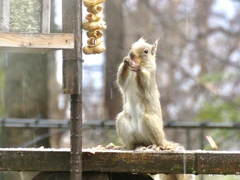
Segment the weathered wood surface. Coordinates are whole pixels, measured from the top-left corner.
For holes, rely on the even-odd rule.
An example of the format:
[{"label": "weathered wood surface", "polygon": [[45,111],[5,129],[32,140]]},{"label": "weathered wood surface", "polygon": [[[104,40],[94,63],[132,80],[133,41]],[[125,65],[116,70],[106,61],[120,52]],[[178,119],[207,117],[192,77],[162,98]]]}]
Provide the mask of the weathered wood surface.
[{"label": "weathered wood surface", "polygon": [[51,8],[51,4],[50,0],[42,0],[42,19],[41,23],[42,27],[40,28],[42,28],[41,32],[44,33],[50,33],[50,16]]},{"label": "weathered wood surface", "polygon": [[0,31],[8,32],[9,30],[10,13],[10,0],[0,0]]},{"label": "weathered wood surface", "polygon": [[[127,173],[183,173],[183,172],[191,174],[240,174],[240,151],[231,152],[223,151],[181,151],[177,152],[163,151],[159,152],[137,151],[97,151],[83,150],[83,172],[104,172]],[[21,149],[23,150],[15,149],[0,149],[0,170],[5,171],[70,171],[70,163],[69,165],[70,154],[69,150],[35,149]]]},{"label": "weathered wood surface", "polygon": [[[149,175],[145,174],[140,174],[122,173],[107,173],[89,172],[83,172],[82,176],[83,176],[82,180],[153,180]],[[43,180],[47,179],[48,180],[70,180],[70,173],[68,172],[41,172],[35,177],[31,180]]]},{"label": "weathered wood surface", "polygon": [[67,34],[61,34],[63,33],[55,34],[50,34],[30,33],[16,33],[0,32],[0,51],[15,52],[28,52],[26,53],[44,52],[53,50],[64,49],[73,49],[74,45],[74,35],[69,33]]},{"label": "weathered wood surface", "polygon": [[9,149],[8,150],[2,149],[0,151],[0,170],[3,171],[18,171],[22,170],[37,171],[68,171],[69,169],[69,151],[43,150],[32,150],[34,149],[22,150],[17,149],[13,150]]},{"label": "weathered wood surface", "polygon": [[81,29],[82,13],[80,12],[81,8],[81,4],[82,1],[67,0],[63,0],[61,5],[65,8],[62,9],[62,16],[63,32],[66,33],[74,33],[74,49],[70,50],[63,50],[63,82],[62,89],[64,94],[82,94],[82,62],[81,64],[82,58],[82,27]]}]

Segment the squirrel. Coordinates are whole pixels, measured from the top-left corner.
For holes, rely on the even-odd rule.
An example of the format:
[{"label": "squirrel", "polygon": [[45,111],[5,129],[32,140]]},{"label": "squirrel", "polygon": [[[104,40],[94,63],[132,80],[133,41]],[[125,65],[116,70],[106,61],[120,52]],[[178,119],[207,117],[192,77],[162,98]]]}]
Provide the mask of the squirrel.
[{"label": "squirrel", "polygon": [[141,38],[132,45],[128,54],[123,60],[119,67],[117,74],[117,84],[119,88],[122,95],[123,103],[123,111],[118,114],[116,120],[116,128],[118,136],[122,139],[126,149],[134,149],[139,146],[148,146],[154,144],[158,146],[165,147],[165,137],[163,129],[162,113],[159,99],[160,97],[156,81],[156,64],[155,59],[158,42],[157,39],[153,45],[147,43],[143,38]]},{"label": "squirrel", "polygon": [[[155,144],[163,149],[182,150],[185,148],[176,143],[166,140],[163,128],[162,114],[160,102],[160,95],[156,81],[156,54],[159,38],[152,44],[147,43],[143,38],[141,38],[132,45],[128,54],[123,60],[118,69],[117,76],[117,84],[122,95],[123,105],[123,111],[118,114],[116,120],[116,127],[117,133],[124,145],[124,149],[133,150],[140,146],[149,146]],[[160,174],[161,179],[168,180],[178,179],[181,180],[189,180],[191,179],[190,175],[176,174],[178,175],[168,175]]]}]

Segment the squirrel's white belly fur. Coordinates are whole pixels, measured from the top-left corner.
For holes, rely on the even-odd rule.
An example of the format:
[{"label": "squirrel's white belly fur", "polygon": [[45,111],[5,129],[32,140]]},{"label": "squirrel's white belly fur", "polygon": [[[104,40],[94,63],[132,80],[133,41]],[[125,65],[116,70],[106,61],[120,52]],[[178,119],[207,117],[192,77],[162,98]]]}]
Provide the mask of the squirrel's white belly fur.
[{"label": "squirrel's white belly fur", "polygon": [[130,117],[130,121],[129,123],[132,133],[134,133],[142,137],[142,129],[141,120],[144,114],[144,108],[141,101],[139,91],[138,93],[136,78],[136,73],[130,72],[129,76],[127,80],[126,87],[126,91],[125,95],[126,99],[125,105],[126,111]]}]

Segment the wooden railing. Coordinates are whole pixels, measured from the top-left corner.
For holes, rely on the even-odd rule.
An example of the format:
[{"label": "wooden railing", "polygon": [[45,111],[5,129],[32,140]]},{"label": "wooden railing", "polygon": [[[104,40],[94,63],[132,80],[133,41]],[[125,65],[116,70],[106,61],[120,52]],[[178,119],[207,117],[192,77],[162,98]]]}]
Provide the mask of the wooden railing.
[{"label": "wooden railing", "polygon": [[[83,150],[83,172],[103,172],[107,173],[111,172],[132,173],[171,173],[175,174],[179,173],[196,174],[240,174],[240,151],[234,151],[231,152],[227,151],[178,151],[174,152],[168,151],[162,151],[158,152],[150,151],[128,151],[106,150],[99,151],[88,149],[90,150]],[[69,171],[69,161],[70,153],[69,149],[36,149],[32,148],[26,149],[15,148],[9,149],[3,148],[5,149],[0,149],[0,170],[5,171]]]},{"label": "wooden railing", "polygon": [[[152,174],[160,173],[175,174],[183,173],[190,174],[215,174],[222,175],[233,174],[237,175],[240,174],[240,152],[238,151],[192,151],[161,151],[157,152],[152,150],[136,151],[127,151],[105,150],[100,151],[92,149],[86,149],[82,151],[83,173],[94,174],[99,173],[99,174],[103,173],[107,175],[112,173],[116,173]],[[69,160],[70,156],[70,149],[30,149],[0,149],[0,170],[5,171],[30,171],[61,172],[70,171],[70,164]]]}]

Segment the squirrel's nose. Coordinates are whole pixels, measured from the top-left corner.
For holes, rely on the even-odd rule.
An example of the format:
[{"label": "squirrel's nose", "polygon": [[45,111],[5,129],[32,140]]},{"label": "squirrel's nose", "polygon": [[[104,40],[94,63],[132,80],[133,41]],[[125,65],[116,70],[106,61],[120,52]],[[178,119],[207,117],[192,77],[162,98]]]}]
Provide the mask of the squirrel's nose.
[{"label": "squirrel's nose", "polygon": [[135,56],[134,52],[131,52],[130,55],[130,59],[132,59],[133,60]]}]

